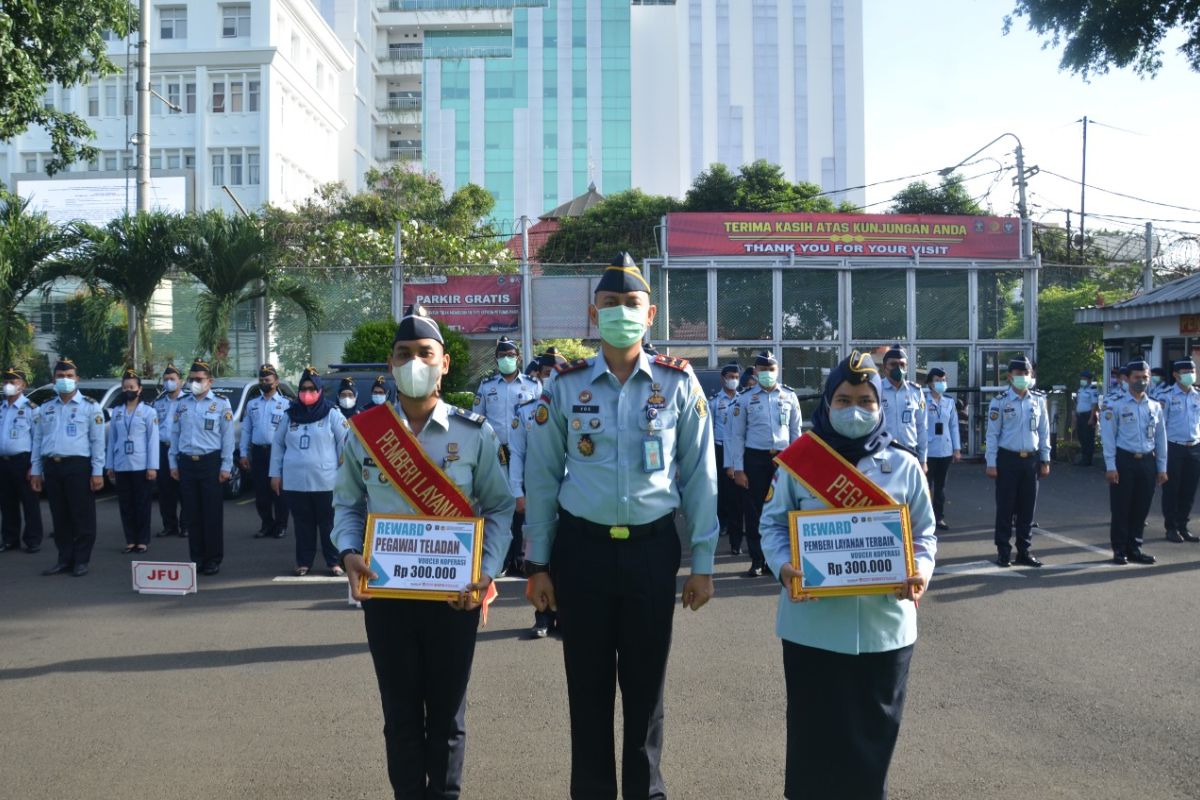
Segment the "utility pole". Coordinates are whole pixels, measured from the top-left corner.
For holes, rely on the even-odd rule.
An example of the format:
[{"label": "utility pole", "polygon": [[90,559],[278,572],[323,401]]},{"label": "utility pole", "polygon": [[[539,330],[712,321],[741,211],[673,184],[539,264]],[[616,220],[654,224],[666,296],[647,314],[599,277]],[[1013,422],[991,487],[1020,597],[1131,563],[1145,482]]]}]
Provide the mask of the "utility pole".
[{"label": "utility pole", "polygon": [[403,293],[402,246],[402,223],[398,220],[395,225],[394,238],[394,257],[392,269],[391,292],[391,308],[393,319],[398,323],[403,317]]},{"label": "utility pole", "polygon": [[1082,154],[1081,177],[1080,183],[1081,191],[1079,230],[1081,263],[1083,264],[1086,244],[1085,237],[1085,209],[1086,185],[1087,139],[1088,117],[1085,115],[1082,119]]},{"label": "utility pole", "polygon": [[520,264],[521,282],[520,293],[521,311],[520,316],[522,345],[523,351],[530,357],[534,356],[532,314],[532,291],[529,258],[529,246],[528,231],[530,219],[523,214],[520,219],[521,229],[521,255]]},{"label": "utility pole", "polygon": [[[151,5],[150,0],[139,0],[137,102],[138,121],[137,130],[137,145],[136,212],[140,214],[149,212],[150,192],[150,165],[149,154],[150,132],[150,61],[149,37]],[[138,368],[141,355],[138,337],[138,311],[132,303],[127,303],[127,317],[130,359],[133,367]]]},{"label": "utility pole", "polygon": [[1153,226],[1151,222],[1145,222],[1145,260],[1143,272],[1143,292],[1150,292],[1153,288],[1153,273],[1152,269],[1153,249]]},{"label": "utility pole", "polygon": [[1068,264],[1072,262],[1071,212],[1068,208],[1066,211],[1066,259]]}]

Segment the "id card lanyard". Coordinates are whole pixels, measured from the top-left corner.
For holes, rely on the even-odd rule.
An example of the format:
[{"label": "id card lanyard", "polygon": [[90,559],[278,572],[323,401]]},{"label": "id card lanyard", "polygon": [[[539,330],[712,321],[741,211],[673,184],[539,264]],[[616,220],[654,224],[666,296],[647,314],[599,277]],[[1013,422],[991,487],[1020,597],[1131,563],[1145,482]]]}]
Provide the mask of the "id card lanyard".
[{"label": "id card lanyard", "polygon": [[643,439],[643,471],[648,474],[665,469],[665,463],[662,438],[657,432],[662,428],[662,422],[659,418],[659,410],[665,407],[665,398],[661,395],[662,388],[660,384],[653,382],[651,395],[647,402],[645,413],[647,424],[647,432]]}]

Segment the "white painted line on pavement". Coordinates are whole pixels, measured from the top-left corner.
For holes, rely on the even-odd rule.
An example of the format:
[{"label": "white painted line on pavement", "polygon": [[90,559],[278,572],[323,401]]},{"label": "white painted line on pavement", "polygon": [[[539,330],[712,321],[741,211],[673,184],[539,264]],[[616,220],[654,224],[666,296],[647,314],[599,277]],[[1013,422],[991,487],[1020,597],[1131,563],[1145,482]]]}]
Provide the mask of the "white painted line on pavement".
[{"label": "white painted line on pavement", "polygon": [[1074,538],[1052,532],[1039,527],[1036,529],[1040,534],[1066,544],[1074,546],[1099,555],[1111,557],[1111,550],[1095,546]]},{"label": "white painted line on pavement", "polygon": [[254,502],[256,498],[251,497],[244,500],[239,500],[236,504],[240,506],[248,504]]},{"label": "white painted line on pavement", "polygon": [[1024,578],[1023,574],[1010,568],[1002,568],[992,562],[980,560],[943,567],[938,565],[935,569],[935,576],[940,575],[994,575],[1007,577]]},{"label": "white painted line on pavement", "polygon": [[276,576],[271,581],[275,583],[308,584],[325,584],[346,583],[347,579],[344,577],[320,575],[309,575],[305,576]]}]

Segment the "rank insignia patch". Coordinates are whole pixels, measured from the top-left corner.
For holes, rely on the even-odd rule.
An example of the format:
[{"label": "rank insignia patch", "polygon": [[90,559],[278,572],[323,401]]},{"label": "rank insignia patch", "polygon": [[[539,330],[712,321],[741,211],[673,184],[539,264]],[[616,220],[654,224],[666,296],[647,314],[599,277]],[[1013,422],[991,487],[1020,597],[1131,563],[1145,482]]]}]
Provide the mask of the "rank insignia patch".
[{"label": "rank insignia patch", "polygon": [[591,435],[585,434],[581,436],[577,446],[580,454],[585,457],[589,457],[594,454],[595,445],[590,436]]},{"label": "rank insignia patch", "polygon": [[548,420],[549,415],[547,406],[544,405],[540,405],[534,412],[534,420],[539,425],[545,424]]}]

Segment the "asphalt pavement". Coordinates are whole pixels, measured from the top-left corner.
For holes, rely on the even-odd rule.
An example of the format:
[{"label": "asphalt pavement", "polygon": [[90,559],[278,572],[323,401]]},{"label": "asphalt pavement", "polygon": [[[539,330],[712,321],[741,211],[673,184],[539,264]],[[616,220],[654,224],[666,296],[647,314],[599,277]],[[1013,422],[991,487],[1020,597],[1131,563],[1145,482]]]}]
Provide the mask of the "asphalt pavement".
[{"label": "asphalt pavement", "polygon": [[[179,598],[134,595],[113,496],[99,500],[100,537],[88,577],[40,577],[55,554],[0,553],[0,798],[388,798],[377,690],[359,612],[348,604],[345,583],[321,575],[292,580],[294,538],[254,540],[257,520],[248,497],[226,503],[226,561],[219,576],[201,579],[199,593]],[[1196,592],[1200,545],[1166,543],[1156,498],[1145,549],[1159,558],[1157,566],[1108,564],[1107,495],[1101,468],[1058,466],[1042,485],[1035,549],[1045,569],[996,568],[991,538],[992,486],[976,463],[951,469],[947,518],[953,528],[940,538],[937,575],[919,611],[921,631],[913,662],[908,704],[892,771],[891,798],[924,798],[1200,798],[1195,749],[1200,740],[1200,616]],[[773,632],[778,583],[742,577],[747,559],[718,557],[715,600],[699,612],[678,612],[666,696],[665,778],[672,798],[777,798],[782,796],[785,703],[780,644]],[[560,642],[523,638],[533,618],[523,599],[523,582],[504,580],[488,625],[479,635],[469,700],[464,798],[559,800],[568,797],[569,741]],[[185,539],[154,539],[148,558],[186,561]]]}]

